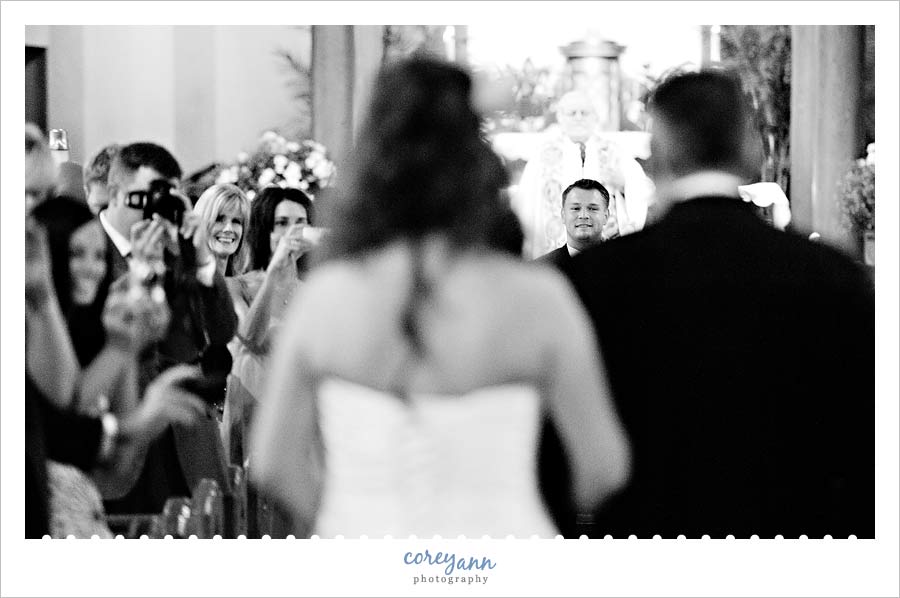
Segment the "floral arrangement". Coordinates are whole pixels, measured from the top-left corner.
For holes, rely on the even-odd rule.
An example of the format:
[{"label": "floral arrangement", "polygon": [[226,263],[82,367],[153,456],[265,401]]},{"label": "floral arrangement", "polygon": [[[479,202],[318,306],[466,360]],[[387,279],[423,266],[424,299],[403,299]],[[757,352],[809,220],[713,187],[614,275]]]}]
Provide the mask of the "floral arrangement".
[{"label": "floral arrangement", "polygon": [[223,165],[207,175],[215,174],[214,183],[232,183],[242,189],[251,201],[261,189],[269,185],[298,188],[314,197],[317,192],[331,183],[335,173],[335,166],[329,158],[325,147],[319,143],[311,140],[291,141],[272,131],[267,131],[262,136],[252,153],[240,152],[235,163]]},{"label": "floral arrangement", "polygon": [[858,159],[849,170],[845,173],[840,182],[840,193],[839,197],[842,221],[846,228],[861,231],[874,231],[875,227],[875,144],[871,143],[867,149],[867,157]]}]

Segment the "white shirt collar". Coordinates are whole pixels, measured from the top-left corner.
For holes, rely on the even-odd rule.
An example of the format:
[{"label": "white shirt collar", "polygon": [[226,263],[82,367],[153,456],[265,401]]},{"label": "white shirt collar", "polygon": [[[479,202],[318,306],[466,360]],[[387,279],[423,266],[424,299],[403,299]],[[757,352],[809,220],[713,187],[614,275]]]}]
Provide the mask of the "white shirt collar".
[{"label": "white shirt collar", "polygon": [[709,170],[698,172],[675,180],[659,193],[664,194],[673,201],[685,201],[699,197],[722,196],[739,198],[738,187],[744,182],[741,178],[726,172]]},{"label": "white shirt collar", "polygon": [[573,257],[579,253],[581,251],[573,247],[567,243],[566,247],[571,258],[572,257]]},{"label": "white shirt collar", "polygon": [[106,211],[104,210],[99,213],[99,219],[101,224],[118,251],[124,257],[129,255],[131,251],[131,245],[130,240],[123,236],[109,221],[106,215]]}]

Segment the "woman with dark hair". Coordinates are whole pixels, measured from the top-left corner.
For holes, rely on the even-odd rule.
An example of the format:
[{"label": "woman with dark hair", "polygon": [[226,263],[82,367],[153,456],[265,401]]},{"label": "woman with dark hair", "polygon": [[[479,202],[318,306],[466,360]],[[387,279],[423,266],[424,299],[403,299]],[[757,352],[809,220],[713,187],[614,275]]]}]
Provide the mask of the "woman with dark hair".
[{"label": "woman with dark hair", "polygon": [[[32,210],[33,219],[45,229],[54,290],[76,356],[82,370],[74,402],[66,407],[84,415],[98,417],[108,412],[118,416],[128,414],[138,406],[136,360],[139,352],[163,334],[169,321],[168,309],[130,298],[126,289],[110,296],[111,275],[107,266],[108,250],[107,237],[98,221],[84,203],[61,196],[47,199]],[[55,537],[100,535],[107,538],[110,533],[103,520],[101,498],[118,498],[129,490],[139,474],[144,453],[143,449],[123,456],[113,469],[95,469],[89,479],[75,467],[52,462],[48,465],[48,477],[51,494],[51,535]]]},{"label": "woman with dark hair", "polygon": [[314,245],[304,234],[304,230],[313,222],[313,206],[311,198],[298,189],[270,186],[262,190],[252,203],[247,241],[250,251],[250,271],[240,278],[240,295],[243,299],[243,305],[235,305],[241,322],[239,326],[239,338],[250,350],[259,355],[268,353],[271,326],[278,320],[297,287],[306,267],[306,254]]},{"label": "woman with dark hair", "polygon": [[612,405],[589,321],[565,281],[555,271],[524,263],[498,248],[496,214],[501,213],[506,173],[480,134],[478,116],[470,105],[470,76],[455,66],[421,57],[390,66],[380,74],[343,190],[324,201],[322,219],[329,228],[320,265],[292,306],[278,346],[254,438],[254,475],[265,490],[292,510],[300,533],[380,537],[384,535],[554,536],[557,532],[541,500],[536,480],[536,448],[542,412],[548,409],[571,456],[575,505],[588,513],[626,480],[629,449]]},{"label": "woman with dark hair", "polygon": [[105,333],[101,320],[111,281],[111,277],[107,267],[107,238],[100,223],[83,203],[64,197],[54,197],[38,206],[33,213],[38,222],[43,225],[47,233],[55,290],[71,336],[80,365],[85,368],[97,355],[105,344]]},{"label": "woman with dark hair", "polygon": [[[246,235],[250,256],[249,272],[228,280],[239,320],[238,333],[235,340],[232,374],[229,378],[222,424],[223,441],[232,463],[246,467],[248,454],[245,445],[245,429],[252,420],[255,406],[263,390],[268,371],[268,353],[273,331],[278,328],[284,310],[301,283],[301,276],[306,270],[306,254],[315,245],[308,234],[313,217],[313,204],[311,198],[298,189],[272,186],[263,189],[252,202]],[[277,530],[264,530],[277,536]]]}]

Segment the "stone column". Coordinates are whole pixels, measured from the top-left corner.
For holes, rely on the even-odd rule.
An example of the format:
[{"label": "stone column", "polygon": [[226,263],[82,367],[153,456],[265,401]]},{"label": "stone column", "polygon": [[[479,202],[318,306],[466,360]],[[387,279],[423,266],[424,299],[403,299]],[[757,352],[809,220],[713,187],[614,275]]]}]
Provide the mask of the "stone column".
[{"label": "stone column", "polygon": [[383,58],[383,26],[312,26],[312,103],[313,137],[326,146],[338,166],[343,164],[352,146],[354,133],[361,121],[368,102],[369,92]]},{"label": "stone column", "polygon": [[622,109],[621,104],[621,76],[619,57],[626,48],[613,42],[590,39],[573,42],[560,49],[567,60],[567,72],[570,79],[568,90],[583,90],[595,103],[599,118],[599,128],[603,131],[620,131]]},{"label": "stone column", "polygon": [[790,140],[791,148],[791,205],[794,227],[804,233],[817,232],[828,242],[853,253],[857,252],[856,240],[840,226],[837,204],[839,179],[852,161],[863,154],[865,141],[861,114],[862,104],[862,75],[864,60],[864,26],[792,26],[792,83]]},{"label": "stone column", "polygon": [[214,29],[210,27],[182,26],[174,28],[175,59],[174,63],[175,89],[175,146],[171,151],[177,151],[177,157],[185,173],[189,174],[211,162],[217,154],[216,105],[215,97],[216,87],[216,71],[215,64],[217,48]]},{"label": "stone column", "polygon": [[353,26],[353,36],[354,42],[353,53],[354,69],[353,92],[353,134],[357,131],[368,108],[371,90],[381,65],[384,51],[384,26]]},{"label": "stone column", "polygon": [[353,94],[353,77],[354,73],[353,52],[353,26],[312,26],[312,104],[313,138],[326,146],[337,164],[342,164],[350,148],[352,138]]}]

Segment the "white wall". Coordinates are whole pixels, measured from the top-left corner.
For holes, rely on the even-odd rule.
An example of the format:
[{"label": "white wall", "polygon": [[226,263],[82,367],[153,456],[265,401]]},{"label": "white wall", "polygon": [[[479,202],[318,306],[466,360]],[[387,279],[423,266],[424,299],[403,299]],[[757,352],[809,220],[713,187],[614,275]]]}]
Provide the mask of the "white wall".
[{"label": "white wall", "polygon": [[72,159],[83,163],[109,142],[156,141],[173,151],[187,174],[215,160],[233,159],[239,151],[251,148],[262,131],[287,124],[297,110],[282,62],[273,52],[283,47],[308,64],[311,52],[310,29],[291,26],[249,27],[201,26],[53,26],[46,28],[26,28],[29,41],[48,48],[48,127],[68,129]]},{"label": "white wall", "polygon": [[48,43],[50,27],[46,25],[34,25],[25,27],[25,42],[26,46],[31,46],[46,47]]},{"label": "white wall", "polygon": [[153,141],[170,149],[179,157],[176,142],[175,116],[177,107],[175,103],[173,68],[176,59],[174,49],[174,27],[136,27],[84,26],[84,149],[91,155],[109,142]]},{"label": "white wall", "polygon": [[215,27],[216,57],[216,95],[217,103],[215,127],[217,133],[216,156],[220,159],[233,159],[238,151],[250,146],[266,129],[284,126],[296,116],[297,105],[292,99],[294,90],[287,85],[290,79],[283,60],[275,55],[276,49],[288,49],[295,57],[301,57],[309,67],[311,56],[311,28],[283,27]]}]

